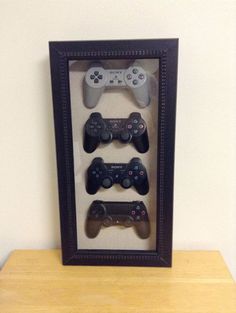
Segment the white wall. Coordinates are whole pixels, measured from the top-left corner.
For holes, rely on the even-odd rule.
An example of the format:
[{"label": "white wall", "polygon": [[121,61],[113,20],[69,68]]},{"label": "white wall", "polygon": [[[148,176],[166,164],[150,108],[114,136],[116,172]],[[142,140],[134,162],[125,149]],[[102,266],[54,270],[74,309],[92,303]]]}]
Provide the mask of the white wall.
[{"label": "white wall", "polygon": [[176,149],[174,242],[174,249],[219,249],[236,278],[236,155],[236,114],[235,103],[236,63],[235,59],[236,45],[236,1],[207,1],[127,0],[111,1],[107,0],[33,1],[8,1],[0,0],[0,85],[1,103],[0,126],[1,149],[0,158],[0,260],[2,264],[11,250],[27,248],[51,248],[60,246],[57,189],[53,123],[48,54],[48,40],[122,39],[131,38],[170,38],[176,37],[180,38]]}]

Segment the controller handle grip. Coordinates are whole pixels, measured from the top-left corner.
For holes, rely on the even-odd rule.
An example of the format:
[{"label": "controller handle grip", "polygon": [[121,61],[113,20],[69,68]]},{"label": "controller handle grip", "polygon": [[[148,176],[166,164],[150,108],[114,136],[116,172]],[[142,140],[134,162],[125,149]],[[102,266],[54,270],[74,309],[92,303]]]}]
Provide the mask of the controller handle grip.
[{"label": "controller handle grip", "polygon": [[137,191],[140,195],[146,195],[149,191],[149,183],[147,178],[147,174],[146,177],[143,179],[141,184],[136,184],[135,182],[134,186]]},{"label": "controller handle grip", "polygon": [[90,136],[86,131],[85,129],[84,133],[84,137],[83,146],[84,150],[88,153],[93,153],[91,152],[95,151],[98,146],[100,141],[98,136]]},{"label": "controller handle grip", "polygon": [[144,108],[150,104],[150,100],[151,100],[149,95],[148,86],[148,77],[142,86],[138,87],[134,88],[135,87],[130,88],[136,100],[141,108]]},{"label": "controller handle grip", "polygon": [[102,220],[95,220],[89,217],[88,217],[86,221],[85,230],[87,237],[91,238],[95,238],[98,234],[100,231],[102,223]]},{"label": "controller handle grip", "polygon": [[138,152],[143,153],[147,152],[149,148],[149,141],[148,137],[147,128],[144,133],[138,137],[133,137],[132,140],[133,143]]},{"label": "controller handle grip", "polygon": [[149,221],[138,221],[140,222],[135,222],[134,226],[135,226],[136,231],[138,235],[141,239],[145,239],[149,237],[150,235],[150,225]]},{"label": "controller handle grip", "polygon": [[84,89],[83,87],[84,93],[84,103],[86,107],[91,109],[95,107],[97,104],[104,90],[105,86],[99,87],[94,87],[96,88],[89,86],[90,85],[86,82],[86,78],[84,81]]},{"label": "controller handle grip", "polygon": [[99,189],[100,185],[100,184],[95,182],[94,179],[93,179],[88,176],[86,186],[86,191],[90,194],[96,194]]}]

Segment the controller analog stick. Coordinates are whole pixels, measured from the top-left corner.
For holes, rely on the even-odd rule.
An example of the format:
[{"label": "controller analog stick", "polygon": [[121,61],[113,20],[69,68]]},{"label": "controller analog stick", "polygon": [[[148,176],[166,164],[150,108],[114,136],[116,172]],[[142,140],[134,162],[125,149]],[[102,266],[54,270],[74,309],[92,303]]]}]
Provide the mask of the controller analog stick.
[{"label": "controller analog stick", "polygon": [[104,178],[102,182],[102,186],[105,188],[110,188],[112,185],[112,180],[108,177],[106,178]]},{"label": "controller analog stick", "polygon": [[127,227],[131,227],[133,222],[133,218],[132,217],[128,217],[124,222],[124,226]]},{"label": "controller analog stick", "polygon": [[127,132],[122,132],[120,135],[120,137],[121,141],[125,142],[129,142],[131,138],[130,134]]},{"label": "controller analog stick", "polygon": [[100,139],[101,137],[101,141],[106,142],[112,141],[111,140],[111,133],[107,132],[108,131],[103,131],[101,134]]},{"label": "controller analog stick", "polygon": [[112,217],[111,216],[107,216],[103,221],[103,225],[106,227],[108,227],[112,225]]},{"label": "controller analog stick", "polygon": [[132,184],[130,179],[129,178],[125,178],[122,182],[123,183],[121,183],[124,188],[130,188]]}]

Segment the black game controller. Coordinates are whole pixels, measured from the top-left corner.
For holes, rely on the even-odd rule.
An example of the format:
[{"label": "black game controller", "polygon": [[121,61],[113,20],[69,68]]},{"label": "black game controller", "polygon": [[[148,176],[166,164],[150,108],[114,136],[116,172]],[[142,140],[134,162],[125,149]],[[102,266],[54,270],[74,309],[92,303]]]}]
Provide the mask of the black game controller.
[{"label": "black game controller", "polygon": [[84,127],[84,150],[88,153],[92,153],[98,146],[100,142],[105,143],[110,143],[113,139],[117,139],[124,143],[132,142],[139,153],[143,153],[147,152],[149,148],[149,143],[146,123],[141,117],[141,113],[134,112],[130,114],[129,118],[117,118],[119,119],[112,118],[108,118],[104,119],[101,114],[96,112],[91,114]]},{"label": "black game controller", "polygon": [[101,186],[105,188],[110,188],[114,183],[119,184],[124,188],[130,188],[132,185],[140,195],[144,195],[148,193],[149,189],[149,185],[146,170],[144,166],[139,158],[134,158],[128,163],[104,163],[103,158],[95,158],[92,162],[87,171],[87,180],[86,189],[89,194],[94,194],[98,191]]},{"label": "black game controller", "polygon": [[147,210],[143,202],[142,201],[124,202],[110,202],[95,200],[97,201],[93,201],[89,209],[86,222],[86,233],[89,238],[95,238],[98,234],[102,226],[108,227],[114,225],[121,225],[125,227],[129,227],[134,226],[136,230],[137,234],[141,239],[147,239],[150,235],[150,225]]}]

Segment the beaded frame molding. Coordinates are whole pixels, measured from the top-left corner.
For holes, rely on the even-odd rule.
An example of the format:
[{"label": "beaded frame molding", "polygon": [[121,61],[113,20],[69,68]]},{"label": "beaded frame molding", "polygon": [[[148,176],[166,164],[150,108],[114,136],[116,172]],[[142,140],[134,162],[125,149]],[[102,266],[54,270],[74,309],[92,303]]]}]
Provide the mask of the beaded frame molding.
[{"label": "beaded frame molding", "polygon": [[[173,185],[175,129],[178,50],[178,39],[147,39],[143,40],[122,40],[88,41],[49,42],[52,89],[56,145],[60,216],[62,252],[63,265],[108,265],[131,266],[151,266],[170,267],[172,262],[172,235],[173,213]],[[69,77],[69,61],[77,60],[122,59],[145,59],[159,58],[159,87],[158,104],[157,159],[157,195],[156,250],[93,250],[78,249],[76,216],[75,190],[71,107]]]}]

